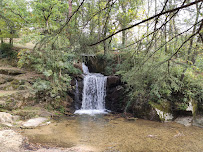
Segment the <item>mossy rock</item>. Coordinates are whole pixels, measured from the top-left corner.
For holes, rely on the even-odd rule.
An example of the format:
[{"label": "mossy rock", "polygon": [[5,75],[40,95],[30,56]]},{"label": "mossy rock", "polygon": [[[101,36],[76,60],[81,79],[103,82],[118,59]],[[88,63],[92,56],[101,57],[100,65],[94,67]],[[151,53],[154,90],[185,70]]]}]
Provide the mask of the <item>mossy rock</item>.
[{"label": "mossy rock", "polygon": [[171,105],[169,101],[162,99],[163,100],[159,100],[157,103],[150,101],[149,104],[153,107],[162,111],[166,113],[171,113]]}]

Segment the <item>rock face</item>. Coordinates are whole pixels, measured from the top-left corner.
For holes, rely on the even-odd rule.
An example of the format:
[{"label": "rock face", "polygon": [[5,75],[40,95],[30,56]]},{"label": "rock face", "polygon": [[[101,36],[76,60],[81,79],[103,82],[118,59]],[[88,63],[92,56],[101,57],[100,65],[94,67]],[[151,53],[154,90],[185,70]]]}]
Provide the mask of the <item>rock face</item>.
[{"label": "rock face", "polygon": [[122,84],[121,83],[121,82],[119,77],[117,76],[108,76],[107,79],[107,88],[111,88],[115,87]]},{"label": "rock face", "polygon": [[83,78],[82,76],[78,76],[78,77],[72,79],[71,84],[72,88],[73,89],[68,92],[68,93],[73,100],[74,98],[74,103],[73,101],[71,106],[74,110],[73,111],[75,110],[79,110],[81,108],[82,102],[83,85]]},{"label": "rock face", "polygon": [[85,57],[86,62],[86,66],[87,65],[90,72],[91,73],[99,73],[104,74],[105,72],[106,62],[102,57],[100,58],[93,56],[89,56],[91,57]]},{"label": "rock face", "polygon": [[124,98],[123,99],[124,95],[124,86],[121,82],[119,77],[117,76],[108,76],[107,79],[107,85],[106,92],[105,105],[106,109],[107,109],[113,112],[123,112]]}]

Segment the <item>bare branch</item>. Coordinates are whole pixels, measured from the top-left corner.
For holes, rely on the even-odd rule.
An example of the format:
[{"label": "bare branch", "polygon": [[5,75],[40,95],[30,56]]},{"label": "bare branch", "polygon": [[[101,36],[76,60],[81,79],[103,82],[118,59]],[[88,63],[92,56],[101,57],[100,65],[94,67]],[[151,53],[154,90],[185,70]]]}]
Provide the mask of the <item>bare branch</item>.
[{"label": "bare branch", "polygon": [[161,16],[165,14],[173,12],[181,9],[186,8],[193,5],[198,3],[203,1],[201,0],[197,0],[193,2],[186,5],[181,6],[174,9],[169,10],[155,15],[139,22],[126,28],[121,29],[114,33],[99,41],[95,43],[89,45],[89,46],[93,46],[98,44],[104,41],[117,34],[125,30],[128,30],[136,26],[146,22],[153,19],[154,18]]},{"label": "bare branch", "polygon": [[188,39],[184,41],[181,45],[176,51],[175,53],[171,55],[168,59],[158,64],[159,65],[160,65],[172,59],[172,57],[176,55],[184,45],[186,43],[192,38],[198,34],[201,30],[203,26],[203,18],[201,21],[201,24],[198,30],[198,31],[191,35]]}]

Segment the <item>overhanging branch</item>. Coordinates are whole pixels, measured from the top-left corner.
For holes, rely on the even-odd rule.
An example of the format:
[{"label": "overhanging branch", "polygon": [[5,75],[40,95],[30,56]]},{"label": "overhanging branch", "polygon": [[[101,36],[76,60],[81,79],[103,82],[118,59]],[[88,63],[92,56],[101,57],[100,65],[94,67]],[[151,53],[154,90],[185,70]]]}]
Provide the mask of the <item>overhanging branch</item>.
[{"label": "overhanging branch", "polygon": [[164,12],[162,12],[153,16],[141,21],[126,28],[121,29],[114,33],[99,41],[95,43],[89,45],[89,46],[93,46],[98,44],[106,40],[119,33],[123,31],[128,30],[132,28],[148,21],[163,15],[169,13],[185,8],[186,8],[193,5],[198,3],[203,1],[201,0],[197,0],[193,2],[186,5],[181,6],[174,9],[169,10]]}]

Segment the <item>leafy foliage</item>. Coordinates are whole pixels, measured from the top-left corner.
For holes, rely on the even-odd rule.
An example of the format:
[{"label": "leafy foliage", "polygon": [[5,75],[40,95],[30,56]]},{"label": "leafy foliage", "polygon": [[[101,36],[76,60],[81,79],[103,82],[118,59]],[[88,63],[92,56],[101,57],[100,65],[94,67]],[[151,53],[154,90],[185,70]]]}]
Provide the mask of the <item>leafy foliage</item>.
[{"label": "leafy foliage", "polygon": [[36,92],[45,92],[45,94],[55,98],[55,97],[59,97],[65,93],[70,86],[69,84],[71,80],[70,74],[71,75],[78,74],[81,72],[73,66],[73,63],[74,55],[70,53],[60,50],[56,50],[46,49],[44,50],[34,50],[36,51],[22,50],[19,54],[19,61],[18,63],[20,67],[25,66],[30,66],[40,73],[42,73],[44,77],[44,79],[38,79],[33,86]]},{"label": "leafy foliage", "polygon": [[2,43],[0,47],[0,57],[3,58],[15,58],[17,54],[17,52],[12,49],[12,45],[11,44],[3,43]]},{"label": "leafy foliage", "polygon": [[128,61],[126,61],[121,65],[121,69],[117,74],[121,74],[124,82],[127,82],[129,90],[129,97],[130,99],[129,103],[135,102],[136,103],[146,103],[151,102],[158,103],[166,100],[172,104],[177,103],[183,103],[187,105],[192,99],[200,103],[203,101],[203,96],[202,92],[203,88],[202,77],[203,76],[194,74],[194,69],[190,68],[185,69],[185,67],[172,62],[171,62],[169,67],[169,63],[165,63],[160,65],[154,65],[154,62],[159,62],[164,56],[160,57],[162,58],[157,58],[156,61],[151,60],[147,62],[144,66],[140,67],[139,57],[137,57],[137,62],[132,68]]}]

